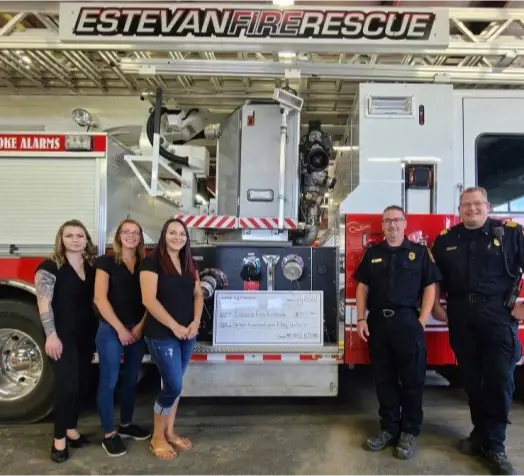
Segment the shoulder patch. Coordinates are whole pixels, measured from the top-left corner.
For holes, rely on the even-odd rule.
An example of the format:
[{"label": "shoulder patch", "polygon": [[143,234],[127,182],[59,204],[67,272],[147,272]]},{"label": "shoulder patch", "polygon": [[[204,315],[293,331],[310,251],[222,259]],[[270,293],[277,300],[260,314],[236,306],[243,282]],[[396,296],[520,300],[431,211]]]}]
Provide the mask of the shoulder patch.
[{"label": "shoulder patch", "polygon": [[442,236],[448,233],[448,229],[445,229],[441,231],[439,235]]},{"label": "shoulder patch", "polygon": [[512,228],[516,228],[518,225],[518,223],[514,221],[510,220],[504,222],[504,226]]}]

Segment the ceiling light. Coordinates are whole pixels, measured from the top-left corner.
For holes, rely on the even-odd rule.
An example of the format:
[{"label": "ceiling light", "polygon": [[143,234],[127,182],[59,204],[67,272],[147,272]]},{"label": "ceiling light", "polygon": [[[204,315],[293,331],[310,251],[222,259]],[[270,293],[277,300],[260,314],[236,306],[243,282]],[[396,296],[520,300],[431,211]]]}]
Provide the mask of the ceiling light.
[{"label": "ceiling light", "polygon": [[273,4],[283,6],[289,6],[294,4],[294,0],[273,0]]}]

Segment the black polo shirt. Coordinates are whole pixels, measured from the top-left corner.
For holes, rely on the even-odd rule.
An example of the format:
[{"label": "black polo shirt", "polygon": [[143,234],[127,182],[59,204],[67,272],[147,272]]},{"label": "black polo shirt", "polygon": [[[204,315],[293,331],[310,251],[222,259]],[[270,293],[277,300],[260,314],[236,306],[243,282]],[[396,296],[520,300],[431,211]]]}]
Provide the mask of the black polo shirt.
[{"label": "black polo shirt", "polygon": [[441,276],[430,252],[427,247],[412,242],[406,238],[399,247],[390,247],[385,240],[367,249],[355,273],[355,279],[368,286],[367,310],[372,310],[409,308],[416,309],[420,308],[424,288],[439,281]]},{"label": "black polo shirt", "polygon": [[145,311],[142,301],[139,277],[139,273],[140,261],[136,263],[133,274],[123,262],[117,263],[112,255],[103,255],[98,257],[95,264],[96,268],[105,271],[109,276],[108,300],[112,307],[116,315],[126,328],[130,329],[140,322],[144,315]]},{"label": "black polo shirt", "polygon": [[[158,274],[157,295],[157,299],[171,316],[182,326],[187,326],[193,321],[194,315],[194,281],[188,274],[178,275],[167,275],[163,270],[153,254],[146,257],[141,264],[140,271],[149,271]],[[173,332],[168,328],[162,324],[148,312],[144,329],[144,336],[154,339],[170,339],[174,337]]]}]

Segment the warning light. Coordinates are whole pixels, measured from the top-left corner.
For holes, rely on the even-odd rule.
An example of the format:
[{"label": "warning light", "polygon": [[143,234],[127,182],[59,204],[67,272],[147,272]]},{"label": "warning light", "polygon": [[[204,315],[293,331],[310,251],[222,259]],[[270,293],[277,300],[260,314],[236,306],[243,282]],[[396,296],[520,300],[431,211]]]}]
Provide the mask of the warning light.
[{"label": "warning light", "polygon": [[425,109],[423,105],[420,105],[419,108],[419,112],[418,116],[419,120],[419,125],[421,125],[421,126],[425,124]]},{"label": "warning light", "polygon": [[254,126],[255,124],[255,114],[253,111],[253,113],[247,116],[247,125],[250,126]]}]

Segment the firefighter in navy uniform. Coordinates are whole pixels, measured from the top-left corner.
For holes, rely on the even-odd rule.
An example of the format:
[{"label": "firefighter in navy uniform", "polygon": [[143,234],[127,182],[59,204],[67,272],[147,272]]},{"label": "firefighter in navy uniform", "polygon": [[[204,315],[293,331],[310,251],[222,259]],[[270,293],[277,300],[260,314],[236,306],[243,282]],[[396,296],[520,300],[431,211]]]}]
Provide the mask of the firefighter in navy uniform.
[{"label": "firefighter in navy uniform", "polygon": [[357,315],[357,330],[359,337],[368,343],[371,366],[376,386],[381,430],[377,435],[368,437],[363,447],[369,451],[379,451],[391,445],[395,446],[394,455],[400,459],[408,459],[413,457],[416,451],[416,439],[420,433],[423,416],[422,406],[427,356],[424,329],[430,316],[435,297],[436,283],[441,277],[428,247],[409,241],[404,234],[407,223],[402,207],[390,206],[383,212],[382,223],[385,240],[367,249],[355,274],[355,278],[358,282],[356,295]]},{"label": "firefighter in navy uniform", "polygon": [[[496,474],[517,474],[505,453],[506,427],[514,390],[514,370],[521,356],[521,348],[517,333],[518,321],[524,318],[523,306],[519,303],[515,307],[511,301],[518,295],[518,285],[521,273],[520,268],[524,266],[524,237],[522,227],[514,222],[504,222],[488,218],[489,206],[486,190],[476,187],[465,190],[460,196],[459,212],[462,223],[442,232],[433,245],[433,255],[444,278],[438,286],[433,314],[435,318],[448,323],[450,343],[456,357],[464,387],[468,397],[473,429],[469,437],[460,441],[460,452],[472,455],[483,455]],[[446,299],[446,310],[440,303],[441,297]]]}]

